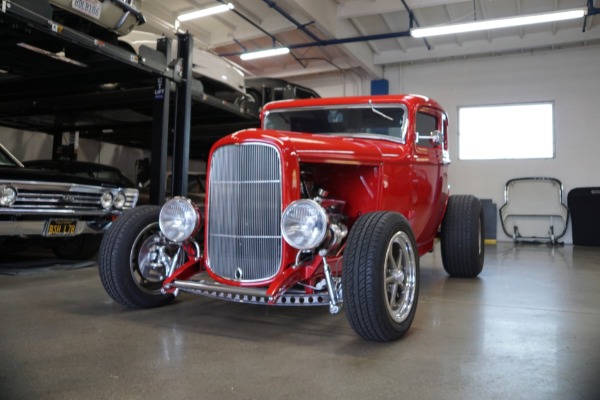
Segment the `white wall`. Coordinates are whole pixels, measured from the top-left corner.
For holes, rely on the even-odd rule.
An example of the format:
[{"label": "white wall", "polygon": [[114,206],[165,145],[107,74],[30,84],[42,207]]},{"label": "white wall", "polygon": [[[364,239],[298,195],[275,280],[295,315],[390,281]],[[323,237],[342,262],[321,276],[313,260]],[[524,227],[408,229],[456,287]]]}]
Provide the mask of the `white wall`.
[{"label": "white wall", "polygon": [[[77,160],[82,161],[98,163],[113,166],[120,169],[122,173],[135,182],[136,178],[136,160],[150,157],[150,151],[137,148],[121,146],[89,139],[79,139],[79,147],[77,153]],[[16,157],[21,161],[52,158],[53,136],[44,133],[23,131],[8,128],[0,127],[0,142]],[[204,171],[206,167],[204,161],[196,160],[190,160],[189,171]],[[170,156],[167,161],[167,168],[170,172],[172,160]]]},{"label": "white wall", "polygon": [[[390,93],[418,93],[434,98],[446,109],[450,122],[450,147],[452,162],[450,169],[451,191],[456,194],[474,194],[481,198],[490,198],[500,207],[504,202],[504,187],[507,180],[517,177],[532,176],[545,176],[554,177],[562,181],[564,188],[564,202],[571,188],[586,186],[600,186],[600,163],[599,159],[600,143],[600,48],[596,46],[491,57],[421,64],[386,67],[385,77],[390,83]],[[556,155],[555,159],[539,160],[460,161],[457,157],[457,108],[461,106],[515,103],[532,101],[555,101],[555,121]],[[498,220],[498,240],[510,240],[502,231]],[[567,244],[572,242],[570,228],[563,239]],[[330,84],[325,94],[338,95],[342,93],[332,93]],[[318,80],[312,87],[319,92]],[[312,82],[305,81],[305,85],[310,86]]]},{"label": "white wall", "polygon": [[[110,165],[117,167],[129,178],[134,181],[136,175],[135,160],[149,156],[149,152],[134,148],[117,146],[109,143],[104,143],[93,140],[85,139],[80,139],[77,156],[77,160],[82,161],[86,161]],[[22,131],[0,127],[0,142],[16,157],[21,161],[25,161],[39,159],[52,159],[52,154],[53,136],[43,133]]]}]

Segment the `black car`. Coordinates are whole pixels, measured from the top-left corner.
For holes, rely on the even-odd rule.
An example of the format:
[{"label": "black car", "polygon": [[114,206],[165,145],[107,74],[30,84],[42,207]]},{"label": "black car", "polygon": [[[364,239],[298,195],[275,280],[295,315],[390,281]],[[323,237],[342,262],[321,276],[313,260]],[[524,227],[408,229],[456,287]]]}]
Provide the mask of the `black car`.
[{"label": "black car", "polygon": [[0,144],[0,243],[12,238],[18,239],[31,237],[42,238],[58,257],[70,259],[84,259],[93,257],[98,249],[102,235],[117,217],[125,210],[135,206],[139,195],[138,191],[130,181],[127,186],[111,179],[103,180],[87,176],[76,176],[69,173],[27,168]]},{"label": "black car", "polygon": [[76,176],[93,178],[114,183],[123,188],[136,188],[136,185],[117,168],[107,165],[88,162],[61,160],[31,160],[29,161],[24,161],[23,165],[28,168],[58,172]]}]

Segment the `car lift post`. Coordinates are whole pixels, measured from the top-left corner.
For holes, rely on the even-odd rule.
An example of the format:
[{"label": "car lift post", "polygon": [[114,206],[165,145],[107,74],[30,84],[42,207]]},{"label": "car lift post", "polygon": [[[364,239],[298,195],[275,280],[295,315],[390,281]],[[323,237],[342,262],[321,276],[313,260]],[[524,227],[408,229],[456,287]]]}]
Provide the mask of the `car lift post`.
[{"label": "car lift post", "polygon": [[[169,128],[170,94],[171,80],[166,77],[160,76],[156,80],[154,94],[154,116],[151,151],[152,168],[151,166],[150,204],[159,205],[164,204],[166,195],[166,180],[168,140]],[[157,41],[157,49],[160,53],[164,54],[167,60],[170,58],[172,44],[169,38],[163,37]]]},{"label": "car lift post", "polygon": [[188,33],[183,34],[178,34],[178,56],[182,61],[182,81],[177,85],[176,102],[175,108],[176,114],[173,150],[173,169],[172,182],[173,196],[187,196],[187,185],[189,166],[189,156],[191,117],[192,68],[193,36]]}]

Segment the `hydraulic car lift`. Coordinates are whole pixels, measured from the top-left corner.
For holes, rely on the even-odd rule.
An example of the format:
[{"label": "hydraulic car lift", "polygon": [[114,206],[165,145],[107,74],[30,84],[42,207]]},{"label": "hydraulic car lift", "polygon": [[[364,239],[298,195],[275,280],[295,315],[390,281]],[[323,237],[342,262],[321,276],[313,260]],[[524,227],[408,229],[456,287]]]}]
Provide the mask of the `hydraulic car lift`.
[{"label": "hydraulic car lift", "polygon": [[[189,157],[206,154],[211,142],[238,129],[259,125],[257,113],[223,101],[204,92],[202,84],[191,76],[193,37],[188,34],[178,35],[178,57],[169,61],[171,39],[161,38],[157,46],[158,51],[142,46],[138,54],[53,21],[51,5],[37,0],[1,0],[0,11],[0,125],[17,129],[50,133],[59,138],[63,132],[79,132],[80,137],[96,139],[117,144],[151,149],[151,203],[162,204],[165,197],[168,148],[173,150],[173,195],[186,195]],[[169,140],[171,130],[174,138]]]}]

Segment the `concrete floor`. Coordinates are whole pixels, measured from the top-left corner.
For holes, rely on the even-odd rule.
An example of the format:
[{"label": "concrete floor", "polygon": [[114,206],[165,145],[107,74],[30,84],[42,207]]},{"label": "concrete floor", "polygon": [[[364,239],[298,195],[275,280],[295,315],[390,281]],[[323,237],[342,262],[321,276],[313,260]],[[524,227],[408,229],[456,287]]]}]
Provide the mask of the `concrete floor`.
[{"label": "concrete floor", "polygon": [[439,249],[421,259],[421,291],[416,319],[406,337],[395,343],[378,344],[361,341],[349,328],[344,315],[330,316],[326,308],[278,308],[237,304],[182,294],[174,304],[158,309],[130,311],[112,302],[101,286],[95,265],[77,269],[43,268],[29,275],[12,276],[0,275],[0,399],[8,399],[328,399],[545,399],[600,399],[600,248],[558,247],[501,243],[487,248],[486,265],[478,280],[448,279],[440,264]]}]

